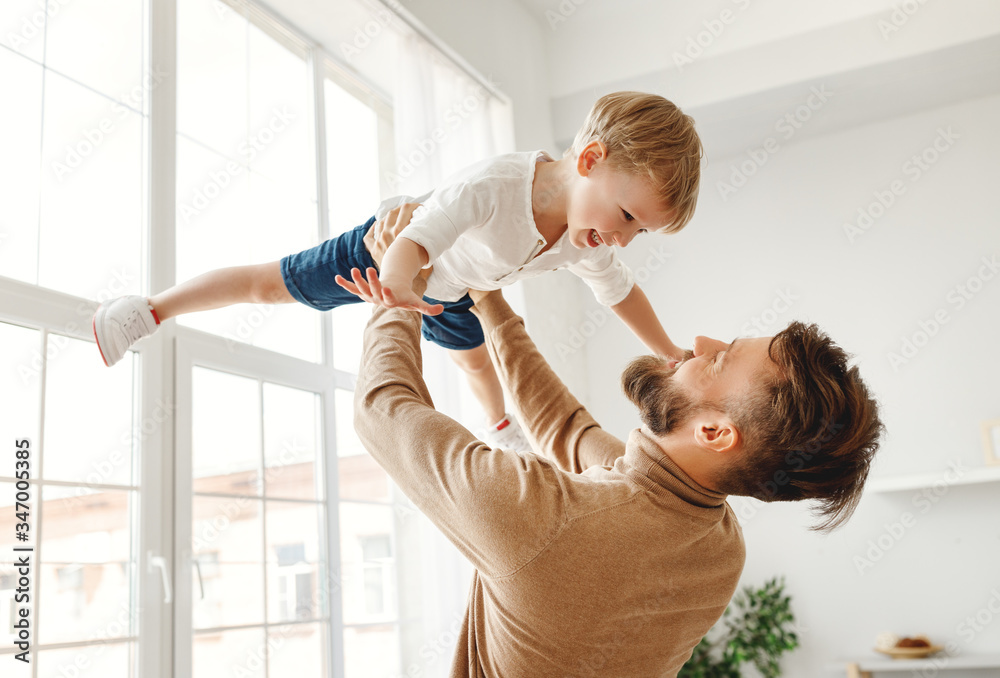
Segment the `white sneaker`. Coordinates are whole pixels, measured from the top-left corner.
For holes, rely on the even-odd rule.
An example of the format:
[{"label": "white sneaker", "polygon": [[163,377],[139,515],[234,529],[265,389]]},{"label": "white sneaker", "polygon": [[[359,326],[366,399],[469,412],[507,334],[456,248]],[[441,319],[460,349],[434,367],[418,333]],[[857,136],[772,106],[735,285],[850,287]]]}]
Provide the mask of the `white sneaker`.
[{"label": "white sneaker", "polygon": [[495,424],[487,427],[484,437],[491,446],[497,448],[523,452],[533,452],[533,449],[515,417],[507,413],[502,420]]},{"label": "white sneaker", "polygon": [[159,319],[145,297],[131,295],[118,298],[102,303],[95,313],[92,324],[95,338],[102,357],[107,366],[111,366],[121,360],[127,349],[139,340],[152,334],[159,326]]}]

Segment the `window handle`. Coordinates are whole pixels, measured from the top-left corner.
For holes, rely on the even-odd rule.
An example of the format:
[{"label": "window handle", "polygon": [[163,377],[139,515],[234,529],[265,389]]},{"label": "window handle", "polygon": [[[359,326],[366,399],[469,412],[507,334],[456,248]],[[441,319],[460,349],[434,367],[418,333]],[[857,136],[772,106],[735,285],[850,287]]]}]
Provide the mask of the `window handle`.
[{"label": "window handle", "polygon": [[203,582],[202,571],[200,565],[200,561],[198,557],[194,557],[193,562],[194,566],[197,572],[199,586],[200,592],[200,600],[205,600],[205,594]]},{"label": "window handle", "polygon": [[164,590],[164,603],[169,605],[172,601],[172,591],[167,568],[167,563],[165,558],[161,556],[153,556],[152,551],[148,551],[148,556],[147,573],[152,573],[154,568],[158,568],[161,574],[162,582]]}]

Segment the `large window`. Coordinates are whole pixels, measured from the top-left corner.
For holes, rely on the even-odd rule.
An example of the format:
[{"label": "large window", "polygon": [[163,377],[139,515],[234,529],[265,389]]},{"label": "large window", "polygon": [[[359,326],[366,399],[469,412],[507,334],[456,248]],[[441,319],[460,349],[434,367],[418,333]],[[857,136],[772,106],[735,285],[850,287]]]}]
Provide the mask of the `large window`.
[{"label": "large window", "polygon": [[[426,538],[429,527],[360,444],[353,430],[353,387],[370,308],[361,303],[324,314],[298,304],[232,307],[166,322],[110,370],[104,366],[92,338],[91,319],[98,302],[125,294],[149,295],[213,269],[273,261],[366,222],[391,187],[385,178],[393,168],[393,116],[387,97],[261,8],[242,0],[5,0],[0,8],[0,85],[11,98],[0,110],[0,307],[2,444],[26,438],[31,448],[29,541],[15,542],[18,479],[13,465],[0,467],[0,674],[6,678],[220,676],[394,678],[419,665],[429,676],[445,672],[448,663],[421,656],[441,632],[427,623],[424,603],[466,594],[458,576],[441,576]],[[14,660],[19,581],[14,548],[33,547],[31,665]],[[360,3],[346,14],[359,20],[372,10]],[[433,577],[449,581],[428,589],[423,583]]]}]

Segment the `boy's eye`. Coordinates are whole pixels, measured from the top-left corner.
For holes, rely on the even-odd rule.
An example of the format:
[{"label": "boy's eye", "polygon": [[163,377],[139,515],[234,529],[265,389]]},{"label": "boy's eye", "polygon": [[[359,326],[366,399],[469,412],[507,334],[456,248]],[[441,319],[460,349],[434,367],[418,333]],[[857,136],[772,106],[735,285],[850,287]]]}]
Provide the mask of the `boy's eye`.
[{"label": "boy's eye", "polygon": [[623,208],[622,212],[625,217],[626,221],[633,221],[634,217],[626,211]]}]

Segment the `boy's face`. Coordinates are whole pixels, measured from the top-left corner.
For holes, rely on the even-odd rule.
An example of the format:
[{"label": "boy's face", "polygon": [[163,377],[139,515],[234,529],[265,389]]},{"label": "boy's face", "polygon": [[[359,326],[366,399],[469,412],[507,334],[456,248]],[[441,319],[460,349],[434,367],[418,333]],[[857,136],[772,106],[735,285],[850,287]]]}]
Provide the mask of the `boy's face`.
[{"label": "boy's face", "polygon": [[570,241],[576,248],[628,245],[638,233],[657,230],[668,223],[668,213],[648,179],[643,176],[612,168],[606,161],[607,154],[604,145],[597,140],[586,146],[577,158],[578,176],[567,211],[568,235]]}]

